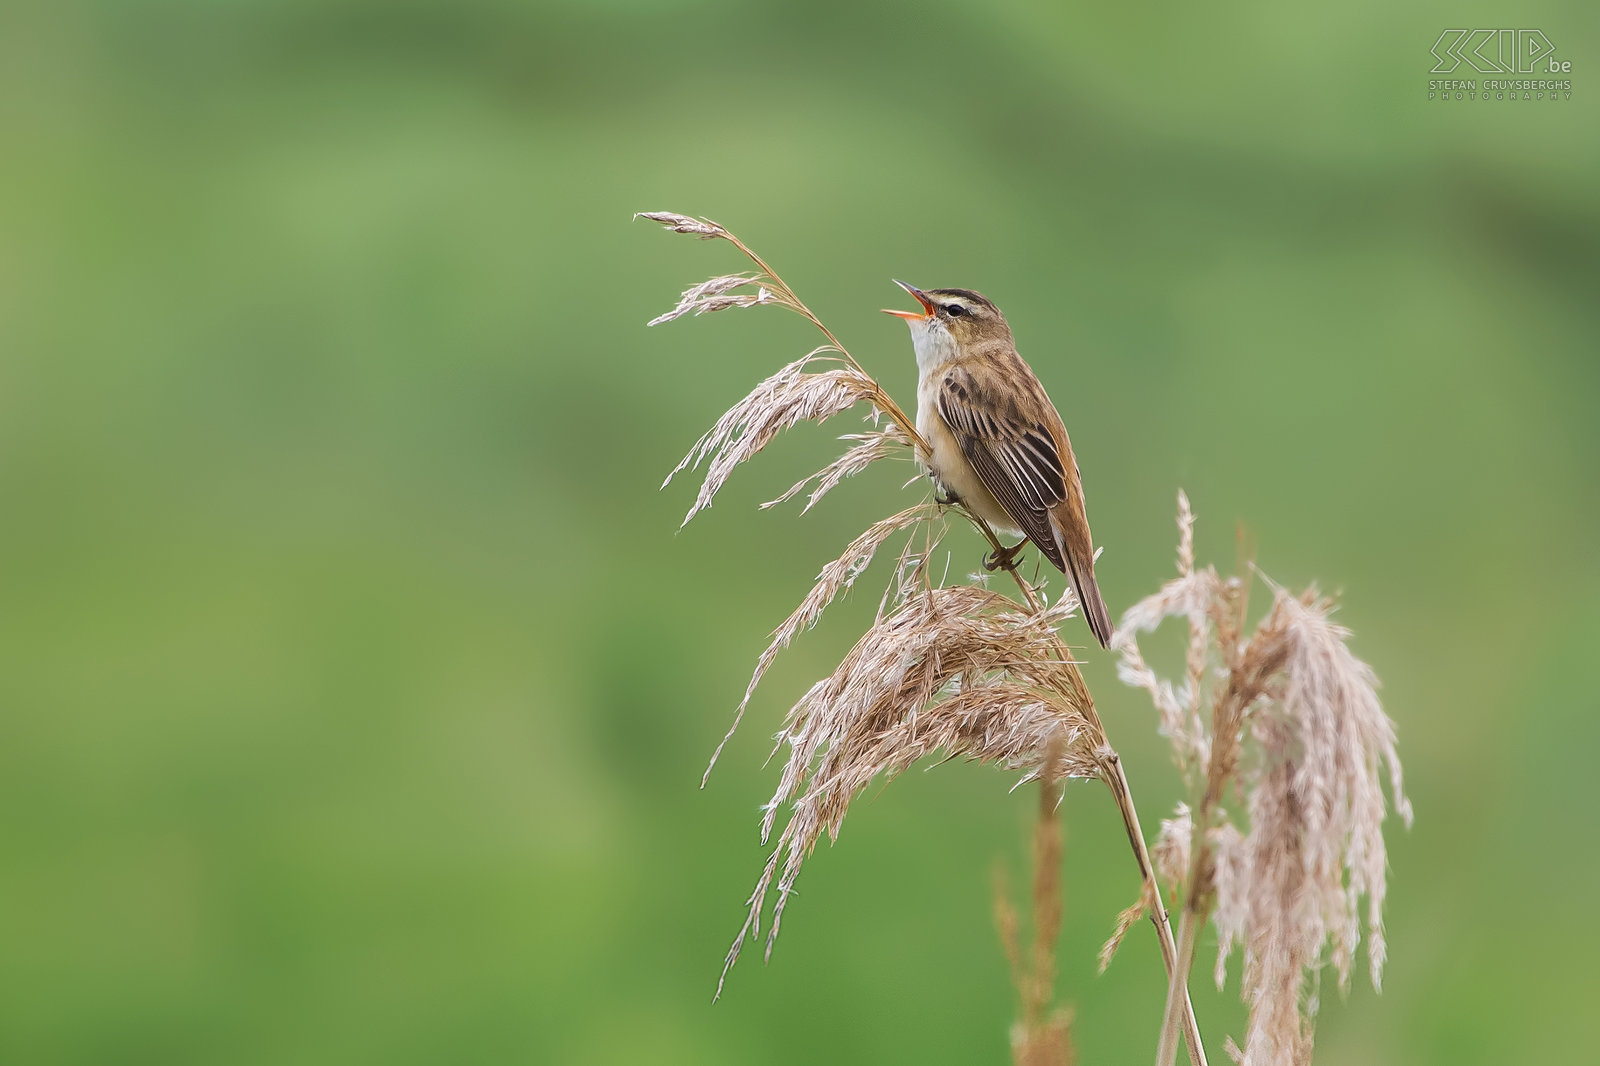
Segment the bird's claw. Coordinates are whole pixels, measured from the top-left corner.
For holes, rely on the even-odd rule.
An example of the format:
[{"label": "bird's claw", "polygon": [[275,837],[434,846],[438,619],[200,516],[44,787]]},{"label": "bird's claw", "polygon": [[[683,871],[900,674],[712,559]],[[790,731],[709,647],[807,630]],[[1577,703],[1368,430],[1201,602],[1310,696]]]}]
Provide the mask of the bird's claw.
[{"label": "bird's claw", "polygon": [[1028,542],[1024,540],[1010,548],[988,553],[983,560],[984,570],[991,572],[1002,569],[1011,570],[1015,569],[1017,556],[1022,552]]}]

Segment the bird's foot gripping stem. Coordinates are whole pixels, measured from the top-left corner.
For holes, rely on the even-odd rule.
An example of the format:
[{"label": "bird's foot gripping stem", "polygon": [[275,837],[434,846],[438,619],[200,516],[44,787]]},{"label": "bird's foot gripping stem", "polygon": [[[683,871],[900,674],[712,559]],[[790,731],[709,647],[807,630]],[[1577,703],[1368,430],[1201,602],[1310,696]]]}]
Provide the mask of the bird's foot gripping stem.
[{"label": "bird's foot gripping stem", "polygon": [[992,572],[998,570],[1011,570],[1015,569],[1017,557],[1029,542],[1025,539],[1010,548],[992,552],[986,555],[983,561],[983,565],[986,571]]},{"label": "bird's foot gripping stem", "polygon": [[942,506],[954,506],[960,502],[959,496],[942,486],[936,484],[934,494],[934,499],[936,503]]}]

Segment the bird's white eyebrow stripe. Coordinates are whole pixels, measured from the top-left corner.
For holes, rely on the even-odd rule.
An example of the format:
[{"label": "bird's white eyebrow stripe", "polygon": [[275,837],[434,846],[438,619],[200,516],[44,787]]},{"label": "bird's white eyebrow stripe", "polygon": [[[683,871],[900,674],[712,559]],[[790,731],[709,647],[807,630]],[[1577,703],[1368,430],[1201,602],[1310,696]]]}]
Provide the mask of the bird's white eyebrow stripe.
[{"label": "bird's white eyebrow stripe", "polygon": [[925,294],[937,301],[960,303],[964,307],[970,310],[982,307],[998,314],[998,308],[984,296],[972,290],[955,288],[942,290],[928,290]]}]

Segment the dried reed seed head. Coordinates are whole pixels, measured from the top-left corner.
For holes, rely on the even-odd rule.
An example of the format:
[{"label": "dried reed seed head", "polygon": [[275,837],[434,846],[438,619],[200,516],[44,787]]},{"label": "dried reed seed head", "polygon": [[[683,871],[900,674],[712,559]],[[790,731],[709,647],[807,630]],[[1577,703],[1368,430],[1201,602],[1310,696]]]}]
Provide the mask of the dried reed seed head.
[{"label": "dried reed seed head", "polygon": [[643,218],[658,222],[674,232],[693,235],[703,239],[728,238],[729,234],[723,227],[706,219],[699,219],[671,212],[636,212],[634,218]]},{"label": "dried reed seed head", "polygon": [[[1385,955],[1380,912],[1385,893],[1386,853],[1381,828],[1386,809],[1379,764],[1385,762],[1396,808],[1409,826],[1413,812],[1404,795],[1393,726],[1377,699],[1375,674],[1348,650],[1349,631],[1329,620],[1332,606],[1312,589],[1297,597],[1274,585],[1273,605],[1247,640],[1242,629],[1245,583],[1193,568],[1193,513],[1179,495],[1179,578],[1129,610],[1118,632],[1119,677],[1149,693],[1193,788],[1204,782],[1212,802],[1230,785],[1244,794],[1248,833],[1229,823],[1225,812],[1213,811],[1206,844],[1212,859],[1196,889],[1213,891],[1219,943],[1216,977],[1221,985],[1232,947],[1244,947],[1242,993],[1251,1010],[1242,1059],[1248,1066],[1286,1066],[1309,1059],[1317,975],[1327,961],[1345,988],[1361,931],[1359,900],[1365,895],[1370,977],[1377,988]],[[1151,671],[1137,650],[1137,636],[1170,617],[1184,617],[1191,626],[1185,685],[1180,691]],[[1192,817],[1180,806],[1178,817],[1164,822],[1154,858],[1164,881],[1189,876],[1194,845]],[[1211,714],[1200,714],[1195,677],[1222,673],[1208,694]]]},{"label": "dried reed seed head", "polygon": [[[876,433],[843,435],[841,440],[854,442],[848,450],[824,468],[796,483],[782,495],[761,505],[762,509],[768,509],[783,503],[792,498],[815,480],[816,484],[800,513],[804,515],[829,492],[844,480],[863,471],[875,461],[906,455],[911,444],[899,427],[891,422]],[[879,413],[874,409],[874,417]]]},{"label": "dried reed seed head", "polygon": [[1008,964],[1013,986],[1020,991],[1026,980],[1023,964],[1020,930],[1020,918],[1017,909],[1011,900],[1009,882],[1004,866],[997,860],[992,874],[993,908],[996,931]]},{"label": "dried reed seed head", "polygon": [[[766,284],[767,279],[760,275],[727,275],[713,278],[685,290],[674,308],[650,320],[646,326],[653,326],[674,320],[688,314],[698,315],[737,307],[745,307],[786,302]],[[754,292],[734,292],[745,286],[755,286]]]},{"label": "dried reed seed head", "polygon": [[[1263,763],[1249,791],[1251,835],[1245,838],[1245,894],[1259,907],[1250,915],[1231,908],[1225,925],[1219,908],[1219,929],[1228,943],[1245,942],[1247,969],[1254,949],[1264,985],[1285,988],[1289,976],[1269,964],[1290,954],[1312,965],[1327,944],[1341,990],[1349,988],[1350,969],[1360,938],[1360,898],[1366,896],[1368,973],[1375,988],[1381,988],[1386,945],[1381,925],[1388,864],[1381,824],[1387,812],[1379,763],[1387,763],[1390,791],[1402,820],[1411,825],[1411,806],[1404,793],[1393,722],[1379,704],[1377,676],[1348,650],[1349,631],[1330,620],[1331,606],[1311,589],[1299,598],[1275,588],[1274,608],[1261,629],[1283,632],[1282,688],[1250,725]],[[1301,911],[1279,921],[1291,934],[1262,944],[1259,908],[1295,892]],[[1285,863],[1284,855],[1295,855],[1299,863]]]},{"label": "dried reed seed head", "polygon": [[1311,1011],[1302,1012],[1303,994],[1320,962],[1320,952],[1327,935],[1325,900],[1318,900],[1319,887],[1309,879],[1296,829],[1300,821],[1295,797],[1288,785],[1290,768],[1280,764],[1266,774],[1249,796],[1250,832],[1217,862],[1214,874],[1218,900],[1215,919],[1220,937],[1218,975],[1225,977],[1225,957],[1237,942],[1245,946],[1241,993],[1249,1008],[1243,1060],[1248,1066],[1295,1066],[1308,1061],[1313,1033]]},{"label": "dried reed seed head", "polygon": [[[1189,572],[1164,584],[1160,590],[1127,608],[1109,646],[1119,655],[1118,676],[1124,684],[1145,690],[1159,713],[1160,730],[1173,746],[1175,760],[1187,776],[1209,759],[1210,741],[1202,713],[1210,655],[1207,639],[1210,629],[1209,614],[1223,584],[1213,568]],[[1188,624],[1190,632],[1184,687],[1179,688],[1159,677],[1144,659],[1138,644],[1139,633],[1154,631],[1167,618],[1183,618]]]},{"label": "dried reed seed head", "polygon": [[778,891],[766,948],[770,954],[787,901],[805,858],[824,834],[835,838],[852,799],[879,775],[892,777],[922,758],[940,752],[1024,771],[1026,781],[1053,764],[1065,776],[1094,777],[1104,773],[1105,743],[1080,706],[1071,702],[1062,676],[1073,667],[1062,658],[1054,630],[1075,606],[1067,599],[1037,615],[986,589],[961,586],[903,588],[892,610],[876,621],[830,676],[816,683],[791,709],[777,740],[790,749],[776,791],[763,810],[762,840],[769,840],[783,806],[790,805],[790,816],[750,900],[747,919],[727,958],[728,967],[735,961],[747,935],[758,933],[768,891]]},{"label": "dried reed seed head", "polygon": [[[1090,709],[1088,693],[1054,630],[1077,606],[1071,595],[1043,610],[1028,611],[983,587],[933,587],[927,562],[938,539],[929,507],[915,507],[876,524],[822,571],[806,599],[777,630],[755,670],[735,718],[734,728],[773,658],[859,575],[888,537],[922,523],[929,530],[920,553],[913,555],[916,537],[909,537],[873,625],[830,677],[817,682],[791,710],[777,741],[791,748],[777,791],[765,807],[761,839],[768,842],[782,805],[792,809],[749,902],[748,917],[725,962],[724,981],[747,936],[758,934],[766,896],[775,884],[778,894],[767,942],[769,955],[799,868],[824,832],[836,837],[850,801],[878,775],[893,776],[935,751],[990,762],[1034,776],[1102,776],[1115,758]],[[778,371],[722,416],[666,478],[709,459],[705,480],[684,522],[708,506],[735,467],[755,455],[780,432],[804,420],[821,422],[863,400],[895,424],[878,432],[845,438],[856,442],[846,453],[772,503],[789,499],[815,480],[806,510],[847,477],[920,441],[908,416],[842,349],[830,343]],[[681,233],[729,240],[760,268],[760,274],[722,275],[685,290],[677,306],[650,324],[737,306],[777,301],[826,329],[754,253],[716,223],[666,211],[639,214]],[[1064,1015],[1040,1024],[1033,1009],[1018,1061],[1063,1063],[1068,1053]],[[829,351],[842,357],[847,366],[809,374],[807,364]],[[1036,984],[1047,968],[1035,959]],[[1040,923],[1055,930],[1059,914]]]},{"label": "dried reed seed head", "polygon": [[[1175,898],[1188,874],[1191,858],[1192,817],[1189,805],[1179,802],[1172,818],[1162,820],[1158,837],[1150,852],[1157,879]],[[1147,886],[1142,886],[1139,900],[1119,914],[1113,933],[1101,948],[1099,955],[1099,970],[1103,973],[1107,969],[1127,932],[1160,902],[1151,897]]]},{"label": "dried reed seed head", "polygon": [[1177,494],[1179,541],[1177,556],[1177,568],[1180,576],[1188,576],[1194,572],[1195,558],[1193,545],[1195,517],[1186,493],[1180,488]]},{"label": "dried reed seed head", "polygon": [[694,503],[683,520],[684,525],[708,506],[737,466],[755,456],[780,433],[803,421],[823,422],[862,401],[873,403],[881,394],[875,381],[850,366],[809,373],[804,370],[809,363],[825,352],[837,350],[826,345],[784,367],[761,383],[728,411],[701,437],[663,483],[664,488],[680,472],[708,460],[707,473]]},{"label": "dried reed seed head", "polygon": [[1191,840],[1193,832],[1193,822],[1190,807],[1185,803],[1178,803],[1173,818],[1162,820],[1157,840],[1150,852],[1159,878],[1169,891],[1176,892],[1188,873],[1191,860]]},{"label": "dried reed seed head", "polygon": [[1059,745],[1051,745],[1042,773],[1046,783],[1039,790],[1039,815],[1033,828],[1031,849],[1034,874],[1031,898],[1032,928],[1031,949],[1024,961],[1019,938],[1017,913],[1009,902],[1003,868],[997,864],[995,873],[996,919],[1022,1015],[1013,1033],[1014,1047],[1038,1050],[1062,1012],[1049,1017],[1055,979],[1055,945],[1059,937],[1062,916],[1061,893],[1059,881],[1062,845],[1058,824],[1057,807],[1061,798]]},{"label": "dried reed seed head", "polygon": [[702,779],[703,787],[726,744],[736,731],[760,681],[779,655],[801,631],[814,626],[827,606],[842,593],[850,589],[884,543],[896,533],[936,518],[938,513],[932,505],[924,504],[910,508],[874,524],[850,544],[840,556],[823,567],[811,589],[801,603],[774,631],[770,643],[758,658],[756,667],[736,711],[733,723],[716,749]]},{"label": "dried reed seed head", "polygon": [[1111,935],[1102,946],[1098,954],[1098,972],[1103,973],[1107,970],[1127,933],[1158,903],[1150,894],[1147,885],[1142,885],[1139,898],[1135,903],[1119,913]]},{"label": "dried reed seed head", "polygon": [[1014,1026],[1011,1033],[1013,1066],[1071,1066],[1076,1060],[1071,1039],[1072,1014],[1070,1010],[1062,1009],[1057,1011],[1047,1020],[1034,1025],[1020,1023]]}]

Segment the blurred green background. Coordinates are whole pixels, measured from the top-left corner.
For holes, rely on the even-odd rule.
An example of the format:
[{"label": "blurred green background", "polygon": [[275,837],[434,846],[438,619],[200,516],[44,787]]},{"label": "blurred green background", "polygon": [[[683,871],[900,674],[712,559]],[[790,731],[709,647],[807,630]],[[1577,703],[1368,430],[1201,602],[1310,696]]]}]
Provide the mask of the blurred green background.
[{"label": "blurred green background", "polygon": [[[1587,918],[1595,885],[1600,404],[1600,11],[1593,4],[1225,6],[351,0],[12,2],[0,16],[0,1061],[23,1063],[615,1063],[1004,1062],[1013,1001],[990,921],[990,864],[1021,866],[1033,798],[995,770],[952,763],[869,794],[808,866],[771,965],[748,952],[715,1007],[710,992],[761,863],[756,811],[776,779],[762,761],[784,707],[847,648],[876,603],[877,577],[781,661],[705,792],[697,783],[768,631],[857,529],[920,495],[901,468],[869,471],[805,517],[754,508],[835,453],[834,433],[804,428],[740,473],[714,510],[675,536],[693,485],[656,486],[698,433],[764,374],[816,343],[799,320],[765,308],[643,329],[688,284],[741,266],[728,247],[664,234],[629,213],[664,208],[716,217],[760,248],[890,388],[910,403],[915,373],[891,278],[982,289],[999,303],[1072,429],[1102,544],[1101,583],[1116,614],[1172,572],[1174,490],[1193,496],[1203,557],[1231,566],[1236,521],[1252,529],[1268,574],[1342,590],[1357,649],[1382,675],[1419,821],[1392,832],[1387,987],[1324,997],[1318,1063],[1567,1061],[1588,1045],[1600,938]],[[1160,962],[1146,926],[1101,978],[1093,954],[1136,887],[1118,822],[1100,789],[1069,791],[1061,986],[1084,1062],[1148,1061],[1162,1005]],[[1429,47],[1446,26],[1540,26],[1574,70],[1570,102],[1428,103]],[[1086,668],[1152,828],[1181,792],[1145,704],[1093,649]],[[1244,1019],[1234,991],[1214,992],[1204,945],[1194,990],[1214,1062]],[[956,571],[982,549],[958,531]]]}]

